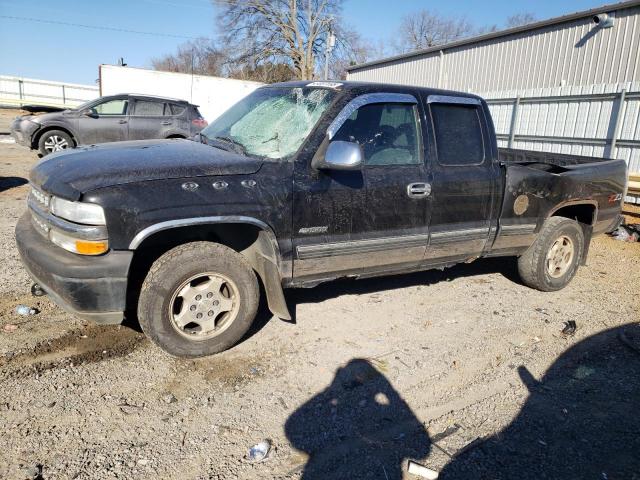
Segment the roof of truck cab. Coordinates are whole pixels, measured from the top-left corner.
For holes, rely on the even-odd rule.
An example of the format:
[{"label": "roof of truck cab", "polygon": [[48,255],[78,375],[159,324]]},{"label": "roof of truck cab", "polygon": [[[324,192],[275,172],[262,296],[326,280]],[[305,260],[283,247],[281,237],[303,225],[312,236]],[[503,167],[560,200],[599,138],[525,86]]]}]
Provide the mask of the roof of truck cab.
[{"label": "roof of truck cab", "polygon": [[305,87],[310,86],[314,87],[334,89],[338,91],[358,90],[362,94],[366,93],[385,92],[395,93],[412,92],[420,92],[426,96],[431,95],[441,95],[463,97],[478,99],[482,100],[482,98],[474,94],[463,92],[407,85],[354,81],[323,81],[291,81],[266,85],[260,88],[285,87]]}]

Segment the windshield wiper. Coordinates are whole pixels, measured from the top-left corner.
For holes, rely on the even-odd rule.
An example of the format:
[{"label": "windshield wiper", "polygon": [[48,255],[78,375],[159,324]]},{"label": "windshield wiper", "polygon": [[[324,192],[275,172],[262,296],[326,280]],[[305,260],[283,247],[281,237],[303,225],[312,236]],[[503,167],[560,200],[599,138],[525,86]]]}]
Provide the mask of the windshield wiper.
[{"label": "windshield wiper", "polygon": [[235,152],[246,156],[246,149],[244,145],[228,136],[217,136],[211,139],[228,144],[230,144]]}]

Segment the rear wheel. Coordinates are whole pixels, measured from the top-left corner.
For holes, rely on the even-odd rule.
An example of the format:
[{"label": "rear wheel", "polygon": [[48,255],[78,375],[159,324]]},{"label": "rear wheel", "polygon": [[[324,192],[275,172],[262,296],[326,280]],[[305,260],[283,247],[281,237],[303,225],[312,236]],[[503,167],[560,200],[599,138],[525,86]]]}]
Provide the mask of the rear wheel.
[{"label": "rear wheel", "polygon": [[576,273],[584,251],[584,235],[579,222],[562,217],[551,217],[545,223],[533,245],[518,259],[518,269],[523,282],[530,287],[543,291],[555,291],[563,288],[569,283]]},{"label": "rear wheel", "polygon": [[154,262],[142,286],[138,307],[138,317],[143,331],[166,352],[178,357],[200,357],[224,351],[238,342],[251,326],[258,308],[259,290],[255,274],[243,256],[231,249],[219,244],[207,242],[194,242],[179,246],[167,252]]},{"label": "rear wheel", "polygon": [[51,130],[44,133],[40,138],[38,143],[39,151],[43,156],[70,148],[74,148],[74,144],[73,140],[69,134],[60,130]]}]

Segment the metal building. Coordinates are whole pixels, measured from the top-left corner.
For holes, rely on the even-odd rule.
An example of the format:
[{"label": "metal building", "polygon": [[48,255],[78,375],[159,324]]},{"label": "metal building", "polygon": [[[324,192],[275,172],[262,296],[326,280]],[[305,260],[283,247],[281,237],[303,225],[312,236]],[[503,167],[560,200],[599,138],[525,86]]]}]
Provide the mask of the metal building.
[{"label": "metal building", "polygon": [[630,171],[640,172],[640,1],[636,0],[601,7],[459,41],[436,47],[353,66],[348,69],[348,80],[355,80],[407,84],[473,92],[488,99],[501,146],[623,158],[628,161]]}]

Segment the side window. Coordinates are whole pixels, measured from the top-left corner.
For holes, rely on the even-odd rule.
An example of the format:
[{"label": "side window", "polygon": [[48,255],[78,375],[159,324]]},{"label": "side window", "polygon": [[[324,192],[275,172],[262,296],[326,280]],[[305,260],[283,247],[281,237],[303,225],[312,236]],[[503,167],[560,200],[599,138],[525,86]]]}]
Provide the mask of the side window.
[{"label": "side window", "polygon": [[478,108],[473,106],[431,103],[431,111],[434,127],[438,157],[438,161],[441,165],[452,166],[477,165],[482,163],[484,159],[484,145]]},{"label": "side window", "polygon": [[187,106],[174,104],[169,104],[166,106],[170,107],[170,112],[166,112],[165,115],[182,115],[184,112]]},{"label": "side window", "polygon": [[362,146],[365,165],[398,165],[417,164],[421,163],[421,139],[417,121],[418,115],[416,106],[412,104],[397,103],[367,104],[354,112],[345,122],[333,139],[354,142]]},{"label": "side window", "polygon": [[125,99],[118,99],[105,102],[97,105],[92,108],[98,115],[125,115],[127,111],[127,107],[128,101]]},{"label": "side window", "polygon": [[137,100],[135,103],[134,115],[139,116],[163,116],[164,108],[164,103],[155,102],[151,101],[143,101]]}]

